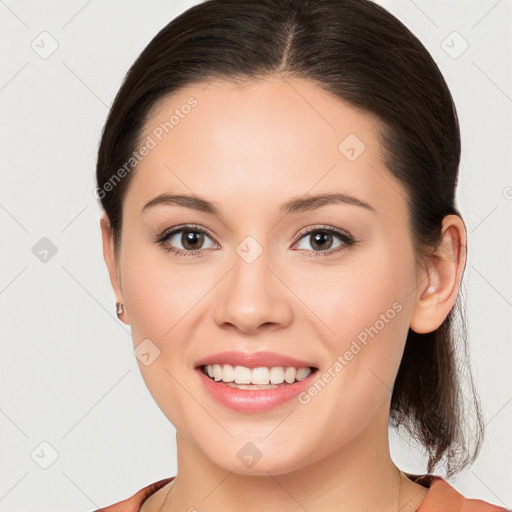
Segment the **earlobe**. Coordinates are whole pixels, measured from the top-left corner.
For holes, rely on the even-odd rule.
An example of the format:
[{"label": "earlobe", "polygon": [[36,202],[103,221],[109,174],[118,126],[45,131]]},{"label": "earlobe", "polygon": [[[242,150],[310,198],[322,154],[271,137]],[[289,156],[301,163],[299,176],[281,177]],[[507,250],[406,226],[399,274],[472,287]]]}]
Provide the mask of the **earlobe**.
[{"label": "earlobe", "polygon": [[429,257],[421,274],[414,307],[410,322],[410,329],[418,333],[427,333],[435,331],[443,322],[450,312],[456,300],[466,261],[466,231],[464,223],[458,215],[450,214],[443,219],[442,236],[438,247],[433,255]]},{"label": "earlobe", "polygon": [[[111,283],[116,299],[116,311],[119,318],[126,323],[128,323],[126,318],[122,319],[119,313],[119,307],[117,304],[125,304],[121,283],[118,262],[116,256],[114,244],[114,239],[110,223],[105,213],[100,220],[100,226],[102,235],[103,255],[108,270]],[[127,317],[126,309],[125,307],[123,313]]]}]

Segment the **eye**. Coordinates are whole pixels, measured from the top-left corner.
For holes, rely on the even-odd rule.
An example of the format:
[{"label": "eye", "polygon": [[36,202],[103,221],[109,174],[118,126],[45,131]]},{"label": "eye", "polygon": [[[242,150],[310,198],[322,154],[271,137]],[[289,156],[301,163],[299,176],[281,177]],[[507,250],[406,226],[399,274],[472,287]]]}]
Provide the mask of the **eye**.
[{"label": "eye", "polygon": [[[195,225],[176,226],[170,230],[168,230],[154,240],[161,245],[166,251],[185,256],[196,256],[203,252],[205,240],[207,239],[212,240],[209,234],[204,230]],[[213,248],[215,248],[217,244],[213,243]],[[182,248],[175,246],[180,244]]]},{"label": "eye", "polygon": [[[167,252],[171,252],[181,256],[190,257],[198,256],[202,255],[204,249],[219,247],[217,243],[212,241],[212,236],[207,233],[204,229],[196,225],[182,225],[169,229],[155,239],[155,242],[162,246]],[[337,252],[355,244],[356,242],[352,236],[346,232],[331,226],[317,226],[301,233],[300,244],[302,240],[311,242],[312,250],[302,247],[297,248],[300,250],[310,252],[312,257],[321,256],[327,256]],[[210,239],[210,247],[204,247],[204,242]],[[336,245],[336,239],[338,239],[338,245]]]},{"label": "eye", "polygon": [[[318,227],[310,228],[305,232],[303,232],[299,242],[303,240],[307,243],[310,243],[313,248],[313,252],[312,256],[329,256],[355,244],[354,238],[346,232],[330,226],[320,226]],[[334,245],[336,237],[340,242],[338,245]],[[310,250],[303,247],[299,247],[300,250]]]}]

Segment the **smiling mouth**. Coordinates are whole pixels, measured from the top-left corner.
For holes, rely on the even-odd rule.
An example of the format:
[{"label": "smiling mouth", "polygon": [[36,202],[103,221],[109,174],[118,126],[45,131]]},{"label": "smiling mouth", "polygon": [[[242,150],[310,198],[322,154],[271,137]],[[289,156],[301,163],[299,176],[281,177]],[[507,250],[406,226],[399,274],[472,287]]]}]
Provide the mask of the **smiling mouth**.
[{"label": "smiling mouth", "polygon": [[[241,367],[234,367],[230,365],[203,365],[196,368],[211,380],[225,386],[238,389],[253,390],[262,390],[279,388],[280,387],[291,386],[305,379],[318,371],[317,367],[303,367],[299,368],[287,367],[277,367],[269,368],[265,367],[253,368],[243,368],[242,372],[238,369]],[[256,370],[254,374],[251,371]],[[215,366],[219,367],[214,370]]]}]

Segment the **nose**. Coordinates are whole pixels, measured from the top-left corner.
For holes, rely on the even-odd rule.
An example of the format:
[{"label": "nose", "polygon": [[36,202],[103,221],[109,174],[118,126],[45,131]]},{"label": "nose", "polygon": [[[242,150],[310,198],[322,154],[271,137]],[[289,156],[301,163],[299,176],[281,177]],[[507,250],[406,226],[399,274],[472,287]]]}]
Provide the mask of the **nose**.
[{"label": "nose", "polygon": [[265,250],[255,261],[249,262],[237,255],[233,258],[233,266],[228,274],[218,285],[215,300],[214,318],[217,325],[224,329],[228,326],[246,334],[251,334],[266,329],[270,330],[283,328],[290,324],[292,317],[292,303],[293,293],[287,288],[277,266],[269,262]]}]

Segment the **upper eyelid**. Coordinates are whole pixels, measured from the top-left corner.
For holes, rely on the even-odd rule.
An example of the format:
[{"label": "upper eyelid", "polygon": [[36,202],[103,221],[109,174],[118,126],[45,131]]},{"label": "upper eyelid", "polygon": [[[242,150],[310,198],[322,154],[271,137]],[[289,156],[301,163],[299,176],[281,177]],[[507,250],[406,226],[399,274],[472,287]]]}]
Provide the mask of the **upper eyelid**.
[{"label": "upper eyelid", "polygon": [[351,234],[347,231],[341,228],[337,228],[333,226],[327,225],[313,225],[302,229],[297,236],[301,237],[316,231],[325,231],[340,235],[341,236],[346,236],[350,238],[353,238]]},{"label": "upper eyelid", "polygon": [[210,233],[210,231],[203,227],[196,225],[180,225],[164,230],[158,237],[160,239],[185,230],[203,232],[211,238],[214,239],[216,238]]}]

